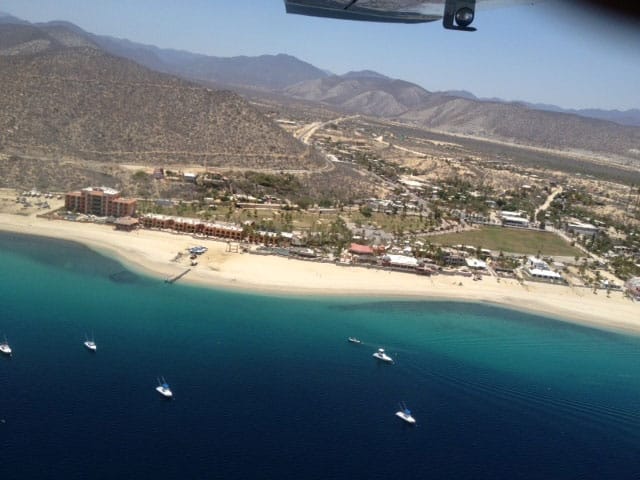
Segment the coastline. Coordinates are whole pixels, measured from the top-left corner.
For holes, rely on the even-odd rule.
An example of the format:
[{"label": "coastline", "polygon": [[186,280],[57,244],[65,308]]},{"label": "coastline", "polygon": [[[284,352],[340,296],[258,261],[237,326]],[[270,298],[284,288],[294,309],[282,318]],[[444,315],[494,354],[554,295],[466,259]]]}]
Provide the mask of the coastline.
[{"label": "coastline", "polygon": [[353,266],[349,267],[270,256],[227,252],[226,242],[193,238],[187,235],[149,230],[130,232],[116,231],[113,226],[52,220],[29,216],[0,213],[0,231],[40,236],[78,242],[100,253],[117,259],[130,268],[143,274],[162,279],[174,276],[189,268],[185,254],[180,261],[173,261],[178,253],[198,244],[206,245],[209,251],[198,258],[199,264],[180,280],[181,284],[270,295],[288,296],[365,297],[384,299],[428,300],[481,303],[542,315],[562,321],[628,334],[640,335],[640,306],[623,297],[621,292],[612,292],[609,299],[602,291],[596,296],[589,290],[532,282],[521,285],[516,280],[502,279],[499,283],[492,276],[476,282],[467,277],[443,275],[431,277]]}]

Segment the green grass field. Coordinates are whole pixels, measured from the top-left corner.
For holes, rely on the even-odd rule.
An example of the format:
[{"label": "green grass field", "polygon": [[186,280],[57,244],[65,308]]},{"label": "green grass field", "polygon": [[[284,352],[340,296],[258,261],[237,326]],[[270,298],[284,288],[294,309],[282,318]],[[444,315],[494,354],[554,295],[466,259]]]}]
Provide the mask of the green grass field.
[{"label": "green grass field", "polygon": [[570,256],[581,255],[580,251],[573,247],[561,238],[551,232],[536,231],[497,227],[483,227],[478,230],[427,237],[430,242],[446,246],[462,244],[499,251],[522,254],[536,254],[540,251],[542,255],[559,256]]}]

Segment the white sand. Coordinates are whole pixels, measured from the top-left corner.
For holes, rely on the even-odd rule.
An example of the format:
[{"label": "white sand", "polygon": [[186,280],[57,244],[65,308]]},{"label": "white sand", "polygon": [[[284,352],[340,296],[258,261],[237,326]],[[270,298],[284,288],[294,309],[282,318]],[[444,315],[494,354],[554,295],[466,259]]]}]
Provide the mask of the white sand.
[{"label": "white sand", "polygon": [[[497,280],[490,276],[478,282],[466,277],[441,275],[430,277],[358,267],[351,267],[243,253],[228,253],[226,242],[198,239],[189,236],[141,229],[130,233],[117,231],[111,226],[71,222],[0,213],[0,230],[31,234],[76,241],[86,245],[97,251],[116,257],[134,269],[163,278],[176,275],[188,268],[189,264],[186,248],[201,244],[210,248],[207,253],[198,258],[198,263],[180,282],[220,288],[238,289],[282,295],[329,296],[351,295],[381,298],[434,299],[489,303],[539,313],[556,318],[606,329],[640,334],[640,303],[634,303],[618,292],[612,292],[609,299],[603,291],[595,295],[590,290],[538,283],[527,283],[523,286],[514,280]],[[185,254],[179,261],[173,261],[179,251]]]}]

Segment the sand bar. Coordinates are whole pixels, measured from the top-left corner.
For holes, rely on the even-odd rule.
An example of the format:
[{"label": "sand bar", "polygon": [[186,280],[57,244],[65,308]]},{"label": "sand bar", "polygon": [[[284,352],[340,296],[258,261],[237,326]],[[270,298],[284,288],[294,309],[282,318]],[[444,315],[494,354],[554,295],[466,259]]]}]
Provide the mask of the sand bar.
[{"label": "sand bar", "polygon": [[478,282],[466,277],[442,275],[427,277],[406,273],[337,265],[242,253],[227,252],[227,243],[218,241],[197,239],[190,236],[142,229],[131,233],[116,231],[113,226],[45,219],[39,217],[0,213],[0,231],[37,235],[79,242],[97,251],[119,259],[131,268],[164,279],[177,275],[190,266],[187,255],[175,262],[176,255],[195,245],[205,245],[210,250],[198,259],[198,265],[179,282],[201,286],[248,291],[265,294],[315,296],[357,296],[381,298],[399,298],[427,300],[444,300],[489,303],[610,330],[640,334],[640,303],[634,303],[619,292],[612,292],[609,298],[602,290],[596,295],[587,289],[528,282],[524,286],[513,280],[497,280],[490,276]]}]

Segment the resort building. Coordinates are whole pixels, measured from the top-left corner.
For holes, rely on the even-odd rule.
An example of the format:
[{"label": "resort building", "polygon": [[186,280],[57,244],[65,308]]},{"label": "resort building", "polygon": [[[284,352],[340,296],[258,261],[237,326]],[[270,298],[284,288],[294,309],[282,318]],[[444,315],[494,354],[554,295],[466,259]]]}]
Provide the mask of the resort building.
[{"label": "resort building", "polygon": [[[157,214],[146,214],[139,219],[145,228],[154,228],[164,230],[170,230],[182,233],[195,234],[200,234],[204,236],[215,237],[239,241],[244,239],[243,228],[233,224],[216,223],[203,221],[195,218],[188,218],[169,216]],[[255,233],[256,240],[261,237],[260,233]]]},{"label": "resort building", "polygon": [[487,270],[487,266],[486,262],[483,261],[476,258],[466,258],[465,261],[468,268],[475,271],[485,271]]},{"label": "resort building", "polygon": [[452,252],[445,252],[443,259],[445,265],[452,266],[462,266],[466,265],[466,257],[458,253]]},{"label": "resort building", "polygon": [[555,281],[562,281],[563,279],[562,275],[556,272],[549,270],[544,270],[532,268],[528,268],[527,273],[532,277],[546,280]]},{"label": "resort building", "polygon": [[103,217],[122,217],[135,215],[136,209],[136,199],[120,198],[120,192],[114,189],[106,187],[87,187],[80,191],[70,192],[65,195],[65,210]]},{"label": "resort building", "polygon": [[355,263],[377,263],[377,260],[374,249],[370,246],[354,243],[350,243],[349,252],[352,256],[352,261]]},{"label": "resort building", "polygon": [[158,214],[145,214],[139,219],[143,227],[148,228],[164,230],[169,230],[181,233],[237,241],[245,241],[251,243],[269,246],[282,245],[280,244],[290,245],[291,241],[290,237],[276,232],[246,230],[242,227],[238,225],[229,223],[209,222],[195,218],[169,216]]},{"label": "resort building", "polygon": [[557,281],[561,282],[564,281],[562,275],[556,272],[551,270],[547,262],[532,256],[528,257],[526,272],[533,278],[556,282]]},{"label": "resort building", "polygon": [[406,271],[415,271],[419,264],[418,260],[413,257],[403,255],[387,254],[382,259],[382,264],[387,267],[390,267],[394,269]]}]

